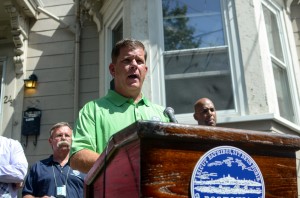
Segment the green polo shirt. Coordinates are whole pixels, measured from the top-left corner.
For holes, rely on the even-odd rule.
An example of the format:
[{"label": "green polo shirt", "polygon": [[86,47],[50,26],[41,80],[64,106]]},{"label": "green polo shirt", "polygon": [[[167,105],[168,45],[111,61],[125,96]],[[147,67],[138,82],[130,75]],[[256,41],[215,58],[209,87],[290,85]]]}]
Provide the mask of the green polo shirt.
[{"label": "green polo shirt", "polygon": [[105,147],[110,137],[117,132],[125,128],[138,120],[152,120],[165,122],[169,122],[169,119],[163,114],[164,108],[147,100],[143,95],[142,99],[135,105],[133,99],[126,98],[112,90],[109,90],[106,96],[97,100],[88,102],[79,112],[79,117],[74,128],[72,146],[71,151],[71,155],[83,149],[88,149],[96,152],[100,154]]}]

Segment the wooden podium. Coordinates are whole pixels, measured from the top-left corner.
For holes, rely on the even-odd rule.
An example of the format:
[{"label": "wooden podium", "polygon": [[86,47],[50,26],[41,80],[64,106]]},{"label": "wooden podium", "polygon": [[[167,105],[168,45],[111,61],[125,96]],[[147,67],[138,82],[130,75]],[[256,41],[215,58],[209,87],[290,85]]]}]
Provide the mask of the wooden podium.
[{"label": "wooden podium", "polygon": [[237,147],[250,155],[255,161],[262,173],[265,185],[265,198],[272,198],[278,197],[291,198],[298,198],[297,183],[297,177],[296,156],[295,152],[300,150],[300,137],[296,136],[227,128],[177,124],[173,123],[166,123],[147,121],[139,121],[112,136],[106,149],[101,155],[87,175],[84,188],[85,197],[94,198],[123,198],[156,197],[173,198],[190,197],[190,183],[192,173],[197,162],[204,153],[215,147],[224,145]]}]

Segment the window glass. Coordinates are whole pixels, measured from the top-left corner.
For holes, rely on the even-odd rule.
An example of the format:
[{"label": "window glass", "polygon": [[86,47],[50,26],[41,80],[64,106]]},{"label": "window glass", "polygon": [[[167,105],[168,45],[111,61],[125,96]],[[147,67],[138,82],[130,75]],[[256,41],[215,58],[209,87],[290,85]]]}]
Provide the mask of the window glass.
[{"label": "window glass", "polygon": [[123,24],[121,20],[112,31],[112,45],[113,47],[116,43],[117,42],[123,38]]},{"label": "window glass", "polygon": [[171,50],[189,49],[193,48],[208,47],[224,45],[224,41],[223,24],[222,20],[220,4],[219,0],[184,0],[180,1],[172,0],[163,0],[163,17],[164,15],[163,23],[164,27],[165,49],[166,51]]},{"label": "window glass", "polygon": [[[113,47],[116,43],[122,39],[123,39],[123,24],[122,19],[121,21],[117,23],[117,25],[113,28],[111,34],[112,32],[112,40],[111,47]],[[110,82],[109,84],[109,88],[113,90],[115,85],[111,75],[107,75],[111,77],[109,77]]]},{"label": "window glass", "polygon": [[285,61],[284,56],[284,48],[283,35],[280,34],[280,30],[283,30],[283,27],[280,26],[280,11],[273,6],[269,5],[268,6],[263,4],[262,7],[264,15],[264,18],[268,39],[269,48],[271,56],[273,72],[275,83],[279,112],[280,116],[292,122],[295,122],[295,115],[292,102],[292,98],[289,85],[287,69],[288,65]]},{"label": "window glass", "polygon": [[225,35],[222,7],[221,0],[162,0],[164,36],[164,47],[165,45],[164,59],[166,100],[167,106],[172,106],[175,110],[176,114],[190,113],[194,112],[193,105],[200,97],[207,97],[211,99],[218,110],[226,110],[235,109],[232,80],[231,75],[231,69],[228,51],[228,47]]},{"label": "window glass", "polygon": [[281,41],[279,33],[279,29],[278,27],[276,15],[270,10],[264,6],[263,5],[263,9],[265,20],[266,28],[268,37],[269,47],[270,51],[275,57],[284,62],[283,55],[283,53],[281,44],[280,40]]},{"label": "window glass", "polygon": [[280,66],[274,63],[273,64],[273,70],[275,82],[276,89],[278,102],[279,106],[280,115],[290,121],[294,121],[294,112],[292,106],[292,101],[291,101],[287,77],[286,70],[281,68]]}]

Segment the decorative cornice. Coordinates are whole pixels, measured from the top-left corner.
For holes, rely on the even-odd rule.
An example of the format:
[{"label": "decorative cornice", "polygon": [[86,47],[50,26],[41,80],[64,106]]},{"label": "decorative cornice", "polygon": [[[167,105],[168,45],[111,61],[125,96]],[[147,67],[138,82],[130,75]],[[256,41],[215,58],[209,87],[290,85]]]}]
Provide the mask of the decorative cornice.
[{"label": "decorative cornice", "polygon": [[40,0],[6,0],[4,3],[5,8],[6,12],[10,15],[11,32],[15,46],[15,55],[13,59],[14,60],[15,68],[15,73],[18,74],[23,74],[24,52],[25,48],[24,43],[24,41],[28,40],[29,24],[29,17],[33,17],[37,19],[38,13],[37,7],[42,6],[43,6]]},{"label": "decorative cornice", "polygon": [[103,5],[104,1],[105,0],[81,0],[80,3],[80,7],[81,15],[80,19],[82,24],[87,17],[87,13],[92,18],[95,23],[96,23],[98,32],[100,32],[102,28],[103,23],[102,22],[102,15],[100,14],[100,10]]},{"label": "decorative cornice", "polygon": [[294,1],[292,0],[286,0],[285,3],[286,10],[288,14],[290,14],[290,10],[292,2]]},{"label": "decorative cornice", "polygon": [[13,59],[14,60],[15,68],[15,73],[18,74],[23,74],[24,50],[24,41],[28,39],[28,33],[29,25],[28,18],[19,10],[17,5],[15,5],[10,1],[6,1],[4,4],[6,12],[10,15],[11,31],[11,32],[15,46],[15,55]]}]

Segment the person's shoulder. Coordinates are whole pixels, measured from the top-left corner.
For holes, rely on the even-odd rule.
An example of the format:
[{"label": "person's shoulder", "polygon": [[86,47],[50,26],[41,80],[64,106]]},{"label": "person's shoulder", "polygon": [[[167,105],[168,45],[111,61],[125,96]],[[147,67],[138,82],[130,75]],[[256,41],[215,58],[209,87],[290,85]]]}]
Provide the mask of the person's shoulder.
[{"label": "person's shoulder", "polygon": [[51,163],[49,162],[49,158],[44,159],[40,160],[39,160],[33,163],[30,167],[30,173],[29,173],[30,175],[35,174],[33,175],[47,174],[47,171],[45,170],[51,170],[48,168],[51,168]]},{"label": "person's shoulder", "polygon": [[36,161],[32,166],[32,167],[36,166],[34,167],[41,166],[48,166],[52,164],[52,160],[51,155],[50,157],[40,160]]},{"label": "person's shoulder", "polygon": [[6,137],[4,136],[0,136],[2,142],[11,143],[13,143],[18,142],[18,141],[11,138]]},{"label": "person's shoulder", "polygon": [[101,100],[102,102],[103,98],[97,98],[99,99],[92,100],[84,104],[84,105],[81,109],[80,111],[81,113],[88,112],[90,113],[90,111],[94,111],[94,107],[95,108],[101,104]]},{"label": "person's shoulder", "polygon": [[145,96],[143,95],[142,99],[143,99],[145,105],[148,107],[158,110],[164,110],[164,107],[158,104],[151,101]]},{"label": "person's shoulder", "polygon": [[107,96],[103,96],[105,97],[98,98],[90,101],[86,103],[83,107],[83,109],[87,109],[92,107],[92,108],[96,106],[98,106],[102,104],[106,101],[107,101]]},{"label": "person's shoulder", "polygon": [[1,141],[6,143],[6,145],[8,145],[10,147],[17,147],[15,146],[22,147],[23,148],[20,142],[17,140],[10,138],[6,138],[8,137],[1,136]]},{"label": "person's shoulder", "polygon": [[41,166],[41,161],[37,161],[33,163],[30,167],[30,171],[32,172],[36,172],[37,169],[39,169],[37,168]]}]

